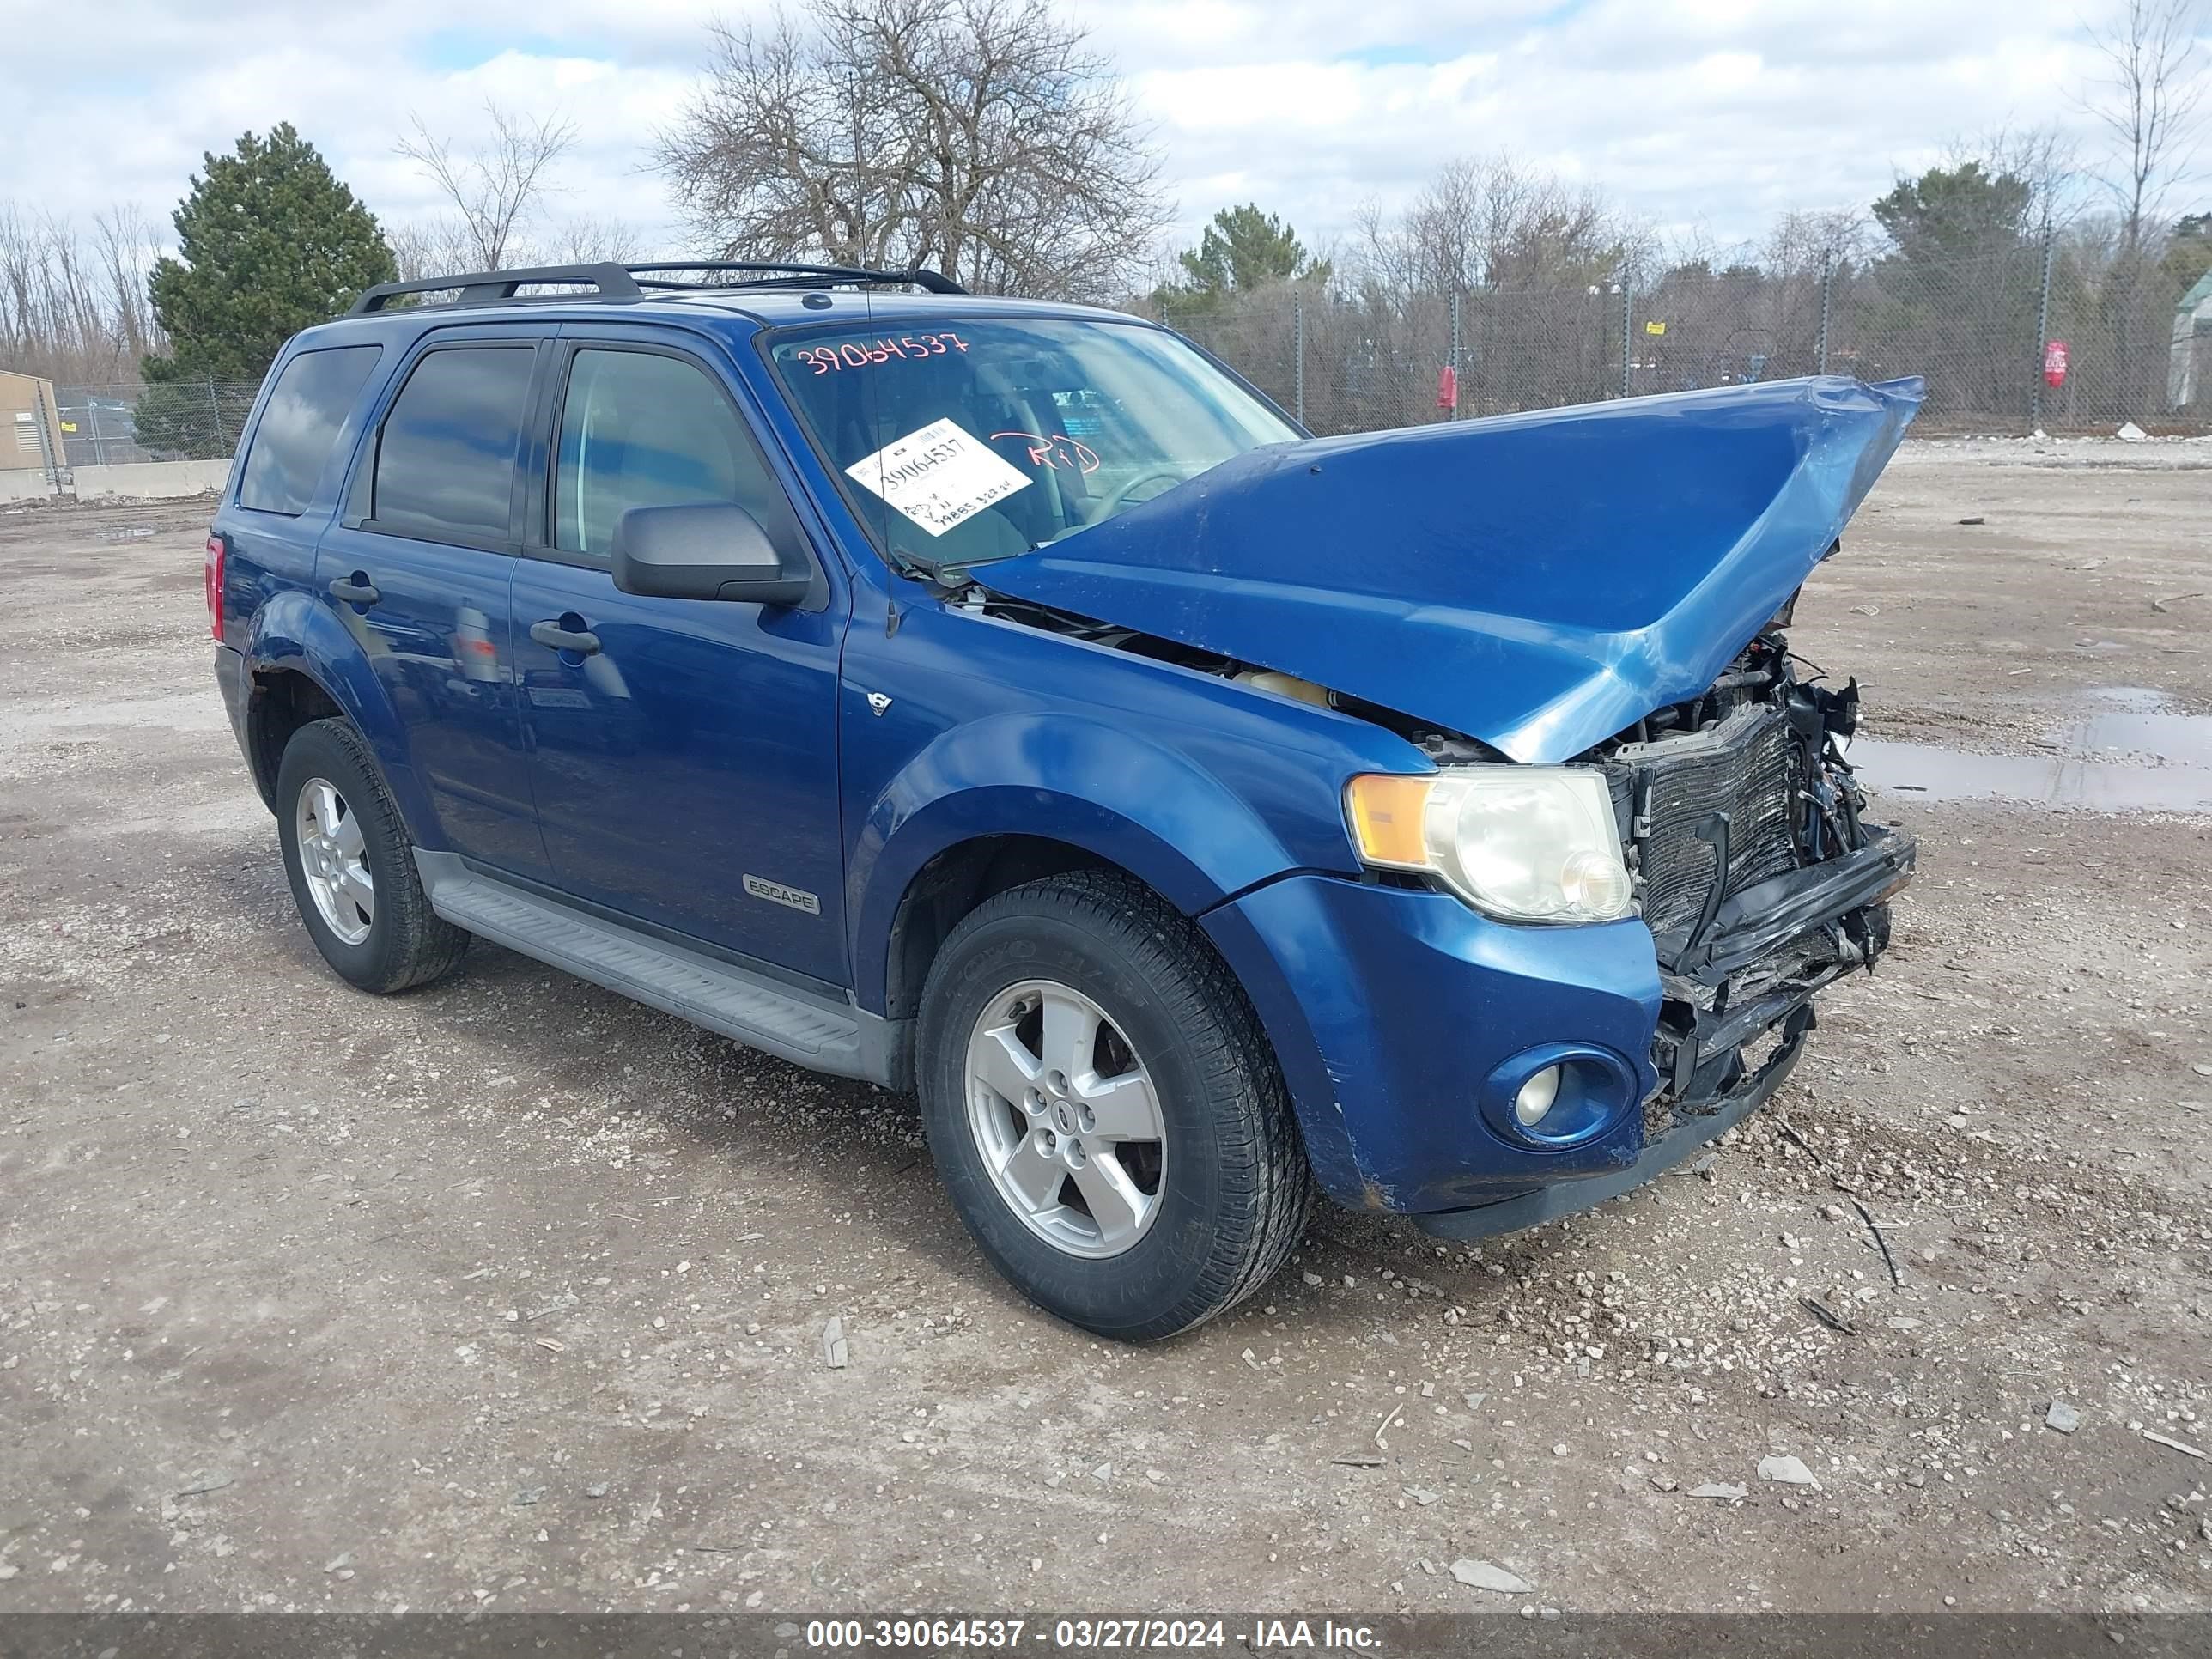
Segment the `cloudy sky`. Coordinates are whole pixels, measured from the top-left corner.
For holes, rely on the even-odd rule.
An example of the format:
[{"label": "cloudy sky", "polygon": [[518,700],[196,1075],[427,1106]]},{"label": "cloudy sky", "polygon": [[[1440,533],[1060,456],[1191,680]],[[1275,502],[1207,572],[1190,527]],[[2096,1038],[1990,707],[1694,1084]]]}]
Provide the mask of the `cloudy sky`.
[{"label": "cloudy sky", "polygon": [[[1758,234],[1780,210],[1862,205],[1965,135],[2055,119],[2097,141],[2074,97],[2094,70],[2081,24],[2118,0],[1065,0],[1118,62],[1158,135],[1183,227],[1245,198],[1285,215],[1313,241],[1346,227],[1363,200],[1401,201],[1440,160],[1499,148],[1607,191],[1621,204],[1676,234],[1699,229],[1722,245]],[[331,7],[286,0],[0,0],[0,106],[9,117],[0,149],[0,202],[86,214],[112,202],[138,203],[163,221],[204,150],[283,119],[295,122],[380,216],[399,222],[432,211],[433,197],[392,145],[410,113],[461,139],[480,126],[484,100],[573,117],[580,139],[562,167],[556,215],[623,219],[644,228],[643,245],[678,251],[676,214],[658,179],[641,169],[647,138],[679,107],[701,59],[704,20],[758,9],[750,0],[362,0]]]}]

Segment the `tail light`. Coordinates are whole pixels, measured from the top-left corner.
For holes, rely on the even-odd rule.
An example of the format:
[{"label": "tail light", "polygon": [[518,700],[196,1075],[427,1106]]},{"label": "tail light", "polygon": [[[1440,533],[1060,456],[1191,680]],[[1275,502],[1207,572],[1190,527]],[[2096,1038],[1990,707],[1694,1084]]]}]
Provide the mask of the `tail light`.
[{"label": "tail light", "polygon": [[223,617],[223,593],[224,568],[227,546],[224,537],[220,532],[211,532],[206,541],[204,553],[204,578],[205,599],[212,637],[220,643],[224,638]]}]

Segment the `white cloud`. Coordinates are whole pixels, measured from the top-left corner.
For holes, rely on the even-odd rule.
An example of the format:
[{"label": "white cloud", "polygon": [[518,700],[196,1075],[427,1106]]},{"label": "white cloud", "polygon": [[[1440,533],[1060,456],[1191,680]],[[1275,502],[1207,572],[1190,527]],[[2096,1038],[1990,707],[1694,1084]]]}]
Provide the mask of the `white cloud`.
[{"label": "white cloud", "polygon": [[[1363,5],[1231,0],[1077,0],[1075,12],[1121,64],[1163,147],[1184,234],[1231,200],[1256,199],[1316,241],[1347,228],[1362,200],[1401,201],[1444,158],[1501,148],[1606,189],[1622,204],[1665,226],[1704,225],[1723,241],[1753,234],[1786,208],[1863,205],[1960,136],[2056,118],[2094,138],[2070,97],[2088,70],[2073,0],[1369,0]],[[83,215],[125,200],[165,217],[206,149],[224,149],[240,131],[291,119],[380,215],[401,221],[434,210],[433,194],[391,147],[411,112],[456,136],[477,127],[484,99],[570,115],[580,129],[554,211],[629,221],[654,245],[678,246],[677,212],[646,161],[652,131],[674,116],[696,70],[707,19],[765,7],[718,0],[479,0],[459,9],[426,0],[357,0],[341,13],[282,0],[105,0],[92,44],[81,15],[41,6],[15,18],[0,80],[12,141],[0,149],[0,198]]]}]

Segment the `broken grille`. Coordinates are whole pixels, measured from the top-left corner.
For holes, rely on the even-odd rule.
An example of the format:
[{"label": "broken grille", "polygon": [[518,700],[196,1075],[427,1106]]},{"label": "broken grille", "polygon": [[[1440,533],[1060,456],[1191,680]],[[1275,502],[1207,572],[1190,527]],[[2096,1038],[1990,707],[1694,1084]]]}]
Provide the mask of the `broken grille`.
[{"label": "broken grille", "polygon": [[1708,733],[1625,752],[1646,782],[1646,831],[1640,847],[1644,919],[1656,933],[1694,922],[1705,902],[1715,872],[1715,848],[1697,833],[1713,813],[1725,813],[1729,819],[1729,866],[1721,896],[1724,899],[1747,886],[1796,867],[1798,860],[1792,835],[1791,809],[1796,771],[1790,731],[1782,709],[1771,703],[1741,708]]}]

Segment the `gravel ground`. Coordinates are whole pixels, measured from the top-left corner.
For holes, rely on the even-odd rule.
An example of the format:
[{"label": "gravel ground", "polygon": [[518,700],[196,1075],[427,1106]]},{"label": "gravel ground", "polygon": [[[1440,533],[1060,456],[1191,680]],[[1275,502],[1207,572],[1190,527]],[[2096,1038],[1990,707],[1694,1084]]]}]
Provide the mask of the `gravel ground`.
[{"label": "gravel ground", "polygon": [[[344,988],[308,945],[210,681],[199,588],[204,503],[0,513],[0,592],[21,631],[0,667],[0,1609],[1167,1609],[2202,1610],[2212,1606],[2211,1464],[2166,1442],[2210,1449],[2212,817],[2103,814],[1886,792],[1876,810],[1923,836],[1922,872],[1881,974],[1838,987],[1794,1084],[1701,1164],[1583,1218],[1462,1251],[1375,1219],[1326,1212],[1282,1279],[1236,1315],[1164,1347],[1115,1349],[1028,1311],[971,1249],[932,1177],[909,1102],[791,1069],[487,945],[428,992],[380,1001]],[[1912,446],[1799,606],[1802,653],[1867,684],[1876,735],[1974,753],[2066,756],[2100,690],[2154,691],[2172,732],[2212,711],[2212,445],[1977,441]],[[1525,1594],[1459,1583],[1455,1560],[1505,1568]],[[823,1328],[837,1317],[851,1363],[824,1364]]]}]

